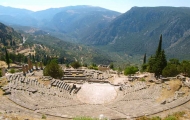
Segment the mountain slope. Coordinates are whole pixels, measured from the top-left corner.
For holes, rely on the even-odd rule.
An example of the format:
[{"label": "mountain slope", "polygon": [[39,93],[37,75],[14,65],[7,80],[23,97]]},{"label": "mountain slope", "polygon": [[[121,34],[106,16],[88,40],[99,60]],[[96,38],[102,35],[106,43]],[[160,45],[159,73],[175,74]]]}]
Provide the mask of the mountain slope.
[{"label": "mountain slope", "polygon": [[14,30],[14,29],[5,25],[1,23],[0,24],[0,43],[1,47],[7,46],[8,47],[18,46],[21,42],[22,44],[22,39],[23,41],[21,34],[20,34],[15,31]]},{"label": "mountain slope", "polygon": [[51,25],[54,29],[63,33],[66,33],[70,35],[75,38],[77,39],[75,40],[81,39],[89,35],[90,34],[95,33],[93,32],[101,29],[108,25],[109,22],[119,15],[120,15],[120,13],[97,7],[85,6],[80,6],[78,7],[71,7],[71,8],[58,13],[54,16],[51,22]]},{"label": "mountain slope", "polygon": [[[25,29],[28,31],[32,31],[27,33],[20,30],[19,33],[12,28],[0,23],[0,47],[2,48],[7,47],[10,53],[12,52],[17,54],[18,53],[22,54],[29,55],[31,54],[36,56],[40,62],[45,55],[56,57],[54,56],[58,56],[60,58],[64,58],[66,59],[66,63],[68,63],[72,62],[76,60],[82,63],[86,63],[91,64],[89,63],[104,64],[109,64],[114,61],[113,60],[109,55],[102,51],[92,47],[88,47],[78,44],[70,43],[51,36],[47,33],[41,30],[39,30],[31,28],[26,27]],[[0,49],[0,52],[1,58],[4,53],[4,49]],[[25,42],[23,42],[23,37],[24,39]]]},{"label": "mountain slope", "polygon": [[190,34],[190,8],[185,8],[163,7],[135,7],[113,20],[111,24],[106,28],[102,30],[97,32],[85,39],[86,43],[97,46],[103,46],[101,45],[107,46],[109,51],[113,51],[122,52],[130,54],[142,54],[146,52],[152,54],[157,46],[158,41],[160,34],[163,34],[163,39],[164,47],[168,53],[173,54],[178,53],[174,51],[172,53],[170,52],[171,48],[175,49],[184,40],[188,41],[188,38]]},{"label": "mountain slope", "polygon": [[54,56],[59,56],[60,58],[64,58],[63,57],[67,59],[67,64],[76,60],[83,64],[86,63],[91,64],[89,63],[104,64],[109,64],[114,61],[112,59],[108,54],[107,54],[104,52],[92,47],[88,47],[78,44],[70,43],[59,39],[46,34],[38,34],[36,35],[35,33],[39,33],[36,31],[34,34],[29,34],[23,33],[24,34],[26,38],[26,42],[25,45],[34,46],[39,45],[43,46],[44,50],[40,50],[39,48],[35,49],[36,53],[36,56],[41,56],[41,57],[45,55]]},{"label": "mountain slope", "polygon": [[0,22],[2,22],[6,24],[14,24],[26,26],[28,25],[35,26],[38,24],[36,24],[37,22],[30,14],[34,12],[24,9],[23,9],[8,7],[0,6]]}]

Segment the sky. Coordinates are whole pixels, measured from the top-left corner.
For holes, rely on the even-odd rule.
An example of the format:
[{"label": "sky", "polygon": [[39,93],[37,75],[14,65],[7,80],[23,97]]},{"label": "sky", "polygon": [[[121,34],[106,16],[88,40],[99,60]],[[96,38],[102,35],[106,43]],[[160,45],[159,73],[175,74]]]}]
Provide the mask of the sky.
[{"label": "sky", "polygon": [[83,5],[97,6],[112,10],[117,11],[123,13],[127,11],[132,7],[136,6],[141,7],[148,7],[165,6],[184,7],[190,7],[190,0],[0,0],[0,5],[4,6],[8,6],[18,8],[22,8],[34,11],[45,10],[43,9],[54,8],[70,6]]}]

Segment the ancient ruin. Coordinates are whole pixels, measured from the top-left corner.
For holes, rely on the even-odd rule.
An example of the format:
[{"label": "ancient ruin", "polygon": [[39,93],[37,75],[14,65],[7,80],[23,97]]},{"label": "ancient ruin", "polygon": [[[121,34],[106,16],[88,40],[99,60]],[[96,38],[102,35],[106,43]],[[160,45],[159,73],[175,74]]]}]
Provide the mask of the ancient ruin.
[{"label": "ancient ruin", "polygon": [[[2,88],[4,92],[5,97],[1,98],[0,101],[4,101],[7,97],[8,98],[4,104],[0,106],[1,113],[13,112],[18,113],[27,110],[33,111],[32,114],[36,114],[36,113],[63,118],[73,118],[77,116],[88,116],[97,118],[101,115],[103,115],[107,118],[112,119],[119,119],[123,118],[128,119],[134,118],[146,115],[146,116],[151,115],[172,109],[181,105],[189,101],[190,97],[189,91],[185,93],[182,89],[183,88],[189,89],[189,78],[185,82],[183,78],[180,82],[182,86],[175,91],[175,93],[168,98],[161,98],[163,93],[162,90],[165,89],[170,92],[171,88],[169,84],[170,80],[167,79],[157,80],[151,76],[153,75],[146,73],[148,74],[144,76],[150,76],[147,81],[141,81],[142,76],[120,77],[108,71],[102,72],[97,70],[81,69],[65,69],[64,72],[65,73],[63,78],[59,80],[58,79],[54,79],[48,76],[38,76],[42,70],[37,69],[33,69],[33,74],[30,74],[31,70],[31,65],[25,65],[23,67],[24,77],[23,73],[8,75],[6,77],[8,84]],[[43,81],[50,82],[45,84]],[[177,78],[170,78],[176,80],[177,82]]]}]

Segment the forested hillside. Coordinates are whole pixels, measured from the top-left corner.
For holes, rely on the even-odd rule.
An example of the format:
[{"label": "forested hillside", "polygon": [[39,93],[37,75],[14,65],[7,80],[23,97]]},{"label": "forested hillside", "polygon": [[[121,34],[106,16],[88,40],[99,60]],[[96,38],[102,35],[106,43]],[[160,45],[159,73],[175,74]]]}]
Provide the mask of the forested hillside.
[{"label": "forested hillside", "polygon": [[[107,54],[104,56],[110,56],[116,60],[113,61],[128,61],[129,64],[132,61],[138,62],[142,60],[142,56],[147,52],[147,56],[151,56],[155,52],[155,48],[158,43],[158,38],[162,33],[163,39],[163,48],[166,52],[167,58],[190,59],[190,56],[186,53],[190,53],[190,41],[190,8],[180,7],[134,7],[130,9],[130,10],[123,14],[113,11],[98,7],[88,6],[72,6],[60,8],[53,8],[45,10],[34,12],[23,9],[12,8],[0,6],[0,10],[4,10],[5,12],[0,11],[0,21],[4,22],[20,30],[20,29],[26,32],[37,36],[38,39],[40,35],[46,35],[53,36],[60,39],[60,40],[67,41],[74,43],[81,44],[76,46],[82,46],[85,48],[93,49],[96,48],[96,51],[102,51],[99,53]],[[61,49],[61,47],[59,43],[56,49]],[[48,44],[51,46],[52,44]],[[84,46],[88,45],[88,47]]]},{"label": "forested hillside", "polygon": [[23,38],[22,38],[21,34],[20,34],[15,31],[14,30],[14,29],[5,25],[1,23],[0,24],[0,43],[1,47],[7,46],[8,47],[18,46],[21,42],[22,43]]},{"label": "forested hillside", "polygon": [[189,40],[190,34],[190,8],[186,8],[164,7],[133,7],[132,9],[113,20],[111,24],[106,28],[96,32],[88,37],[85,41],[89,44],[96,46],[107,46],[109,52],[115,51],[130,54],[139,54],[148,53],[149,55],[153,53],[158,42],[158,37],[159,39],[160,34],[163,34],[163,48],[166,49],[166,53],[171,57],[183,58],[187,58],[186,54],[182,51],[190,52],[187,48],[188,48],[190,39]]}]

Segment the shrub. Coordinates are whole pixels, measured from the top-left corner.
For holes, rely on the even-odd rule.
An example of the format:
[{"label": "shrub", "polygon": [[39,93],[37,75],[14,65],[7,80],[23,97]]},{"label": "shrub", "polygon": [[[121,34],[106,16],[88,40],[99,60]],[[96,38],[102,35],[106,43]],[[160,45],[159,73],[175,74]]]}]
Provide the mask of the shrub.
[{"label": "shrub", "polygon": [[42,119],[46,119],[46,117],[43,113],[42,118]]},{"label": "shrub", "polygon": [[15,69],[11,68],[10,73],[13,73],[11,74],[15,73]]},{"label": "shrub", "polygon": [[76,69],[82,66],[81,65],[79,62],[74,62],[70,64],[72,65],[71,66]]},{"label": "shrub", "polygon": [[135,74],[138,70],[139,69],[135,66],[129,66],[131,67],[127,67],[124,72],[125,75]]},{"label": "shrub", "polygon": [[163,69],[162,74],[164,77],[173,77],[179,74],[180,73],[177,66],[173,64],[169,64]]},{"label": "shrub", "polygon": [[140,81],[144,81],[142,82],[147,81],[143,78],[141,78]]},{"label": "shrub", "polygon": [[44,76],[50,76],[56,79],[59,78],[61,78],[63,75],[63,71],[61,67],[53,60],[45,67],[45,69],[43,71]]}]

